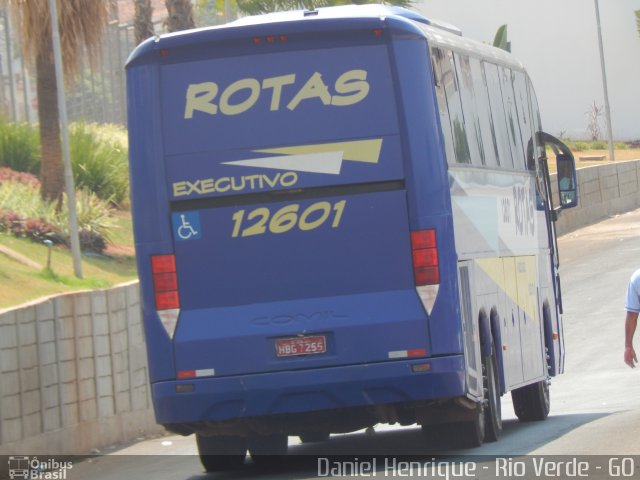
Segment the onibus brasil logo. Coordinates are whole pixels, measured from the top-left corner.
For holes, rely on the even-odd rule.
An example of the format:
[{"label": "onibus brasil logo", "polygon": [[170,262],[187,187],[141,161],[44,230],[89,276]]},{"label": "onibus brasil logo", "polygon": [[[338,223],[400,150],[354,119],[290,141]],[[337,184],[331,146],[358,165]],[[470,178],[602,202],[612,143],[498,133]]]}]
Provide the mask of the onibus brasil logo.
[{"label": "onibus brasil logo", "polygon": [[69,461],[60,461],[53,459],[40,460],[36,457],[31,458],[27,456],[9,456],[8,463],[9,476],[11,480],[17,479],[32,480],[67,480],[67,471],[73,468],[73,463]]}]

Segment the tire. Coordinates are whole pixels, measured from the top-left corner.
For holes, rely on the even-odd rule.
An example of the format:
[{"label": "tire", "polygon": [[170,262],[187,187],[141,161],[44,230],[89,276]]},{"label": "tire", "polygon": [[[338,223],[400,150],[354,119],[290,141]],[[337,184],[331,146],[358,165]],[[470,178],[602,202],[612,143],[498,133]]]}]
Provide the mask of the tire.
[{"label": "tire", "polygon": [[483,358],[483,382],[484,390],[487,396],[485,406],[485,424],[484,441],[490,442],[494,442],[498,440],[502,433],[501,403],[500,390],[498,379],[497,354],[492,340],[491,345],[491,352],[490,356]]},{"label": "tire", "polygon": [[519,420],[523,422],[530,421],[541,421],[546,419],[550,410],[550,401],[549,384],[547,379],[516,389],[511,392],[515,413]]},{"label": "tire", "polygon": [[274,466],[278,464],[282,457],[286,455],[288,450],[288,436],[283,434],[276,434],[272,435],[251,437],[249,440],[248,446],[252,461],[258,465],[263,466]]},{"label": "tire", "polygon": [[246,456],[247,448],[247,444],[246,440],[240,437],[224,436],[213,436],[209,437],[196,434],[196,441],[201,462],[206,472],[217,472],[231,470],[239,468],[243,465]]},{"label": "tire", "polygon": [[313,432],[308,432],[302,435],[300,435],[300,439],[302,443],[316,443],[325,442],[329,440],[330,436],[330,432],[312,431]]},{"label": "tire", "polygon": [[472,420],[468,420],[463,422],[447,423],[422,426],[422,432],[428,446],[440,449],[444,448],[449,449],[464,449],[475,448],[481,446],[483,442],[485,432],[485,417],[482,404],[480,401],[476,405]]},{"label": "tire", "polygon": [[485,433],[486,414],[482,402],[477,402],[472,420],[451,424],[449,443],[453,449],[466,449],[479,447],[483,444]]}]

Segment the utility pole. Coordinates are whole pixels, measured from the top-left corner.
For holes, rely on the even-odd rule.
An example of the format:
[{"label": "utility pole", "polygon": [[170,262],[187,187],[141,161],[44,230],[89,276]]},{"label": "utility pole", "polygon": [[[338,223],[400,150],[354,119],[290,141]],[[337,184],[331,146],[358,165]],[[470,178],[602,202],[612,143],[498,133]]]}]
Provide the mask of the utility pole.
[{"label": "utility pole", "polygon": [[610,106],[609,102],[604,53],[599,9],[599,0],[595,0],[595,8],[597,28],[599,47],[602,78],[605,108],[605,114],[607,126],[607,132],[609,148],[609,153],[610,161],[614,161],[614,147],[612,129]]},{"label": "utility pole", "polygon": [[63,71],[58,19],[56,0],[49,0],[55,72],[56,73],[57,93],[60,122],[60,127],[62,138],[62,146],[65,186],[69,216],[69,228],[71,249],[73,258],[74,270],[76,277],[83,278],[82,272],[81,259],[75,196],[75,189],[70,157],[67,113],[66,108],[64,88],[64,75]]}]

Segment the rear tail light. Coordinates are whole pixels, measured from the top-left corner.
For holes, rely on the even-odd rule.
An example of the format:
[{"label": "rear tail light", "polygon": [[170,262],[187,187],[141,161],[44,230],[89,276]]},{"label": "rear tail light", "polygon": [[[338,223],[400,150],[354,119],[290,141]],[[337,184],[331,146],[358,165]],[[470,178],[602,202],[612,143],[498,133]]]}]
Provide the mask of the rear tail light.
[{"label": "rear tail light", "polygon": [[175,255],[170,254],[168,255],[157,255],[151,257],[151,265],[152,269],[155,306],[161,321],[170,338],[173,338],[180,310],[180,301],[179,296]]},{"label": "rear tail light", "polygon": [[431,229],[411,232],[411,239],[414,275],[416,286],[432,285],[436,285],[440,283],[439,272],[438,255],[435,230]]},{"label": "rear tail light", "polygon": [[160,255],[156,256],[152,256],[152,267],[154,292],[157,310],[163,310],[176,309],[180,307],[179,297],[178,293],[177,276],[174,255]]}]

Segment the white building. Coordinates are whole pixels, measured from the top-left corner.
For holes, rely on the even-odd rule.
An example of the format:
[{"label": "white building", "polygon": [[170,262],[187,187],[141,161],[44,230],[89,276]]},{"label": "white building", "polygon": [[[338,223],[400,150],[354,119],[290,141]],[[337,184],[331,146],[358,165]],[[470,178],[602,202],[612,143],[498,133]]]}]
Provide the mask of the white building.
[{"label": "white building", "polygon": [[[412,7],[426,16],[452,23],[461,29],[464,36],[491,43],[499,26],[507,23],[512,52],[524,63],[532,79],[539,100],[544,129],[555,136],[561,134],[572,139],[588,138],[586,112],[595,101],[598,106],[604,105],[594,0],[418,0]],[[601,20],[614,139],[640,140],[640,36],[637,30],[634,11],[640,10],[640,0],[599,0]],[[606,138],[605,121],[602,117],[601,130]]]}]

